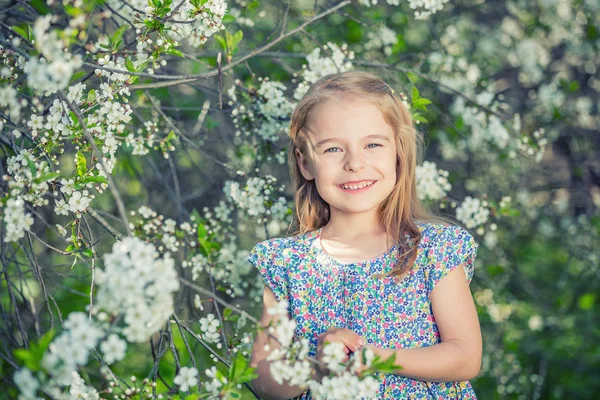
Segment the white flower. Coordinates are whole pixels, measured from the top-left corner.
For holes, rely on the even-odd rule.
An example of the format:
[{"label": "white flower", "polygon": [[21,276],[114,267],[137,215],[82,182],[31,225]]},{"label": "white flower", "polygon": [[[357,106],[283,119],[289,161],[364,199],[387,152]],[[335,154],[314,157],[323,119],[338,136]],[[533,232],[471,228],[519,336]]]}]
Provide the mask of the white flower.
[{"label": "white flower", "polygon": [[543,320],[541,316],[537,315],[534,315],[529,319],[528,324],[529,328],[534,331],[541,330],[543,326]]},{"label": "white flower", "polygon": [[67,204],[64,200],[61,199],[56,201],[55,209],[54,210],[57,215],[68,215],[69,212],[69,208]]},{"label": "white flower", "polygon": [[449,174],[447,171],[441,169],[437,169],[436,164],[425,160],[422,165],[417,167],[416,171],[417,191],[420,199],[438,200],[444,198],[449,190],[451,189],[451,185],[448,181],[447,178]]},{"label": "white flower", "polygon": [[69,390],[69,394],[71,395],[71,399],[99,400],[100,398],[96,390],[92,387],[88,387],[83,379],[79,375],[76,371],[72,371],[71,375],[72,379],[71,384]]},{"label": "white flower", "polygon": [[483,225],[488,219],[490,213],[487,202],[483,202],[478,199],[467,196],[461,205],[456,210],[456,218],[460,221],[464,223],[467,228],[471,229]]},{"label": "white flower", "polygon": [[200,319],[201,328],[200,328],[203,333],[202,337],[206,340],[214,343],[218,342],[220,337],[218,331],[220,324],[219,320],[215,318],[214,314],[210,313],[204,318]]},{"label": "white flower", "polygon": [[125,314],[124,319],[125,326],[123,333],[128,341],[135,342],[144,342],[162,326],[173,312],[174,304],[172,295],[179,287],[179,282],[173,259],[166,253],[162,259],[153,244],[143,242],[140,238],[127,237],[113,245],[112,252],[104,255],[104,268],[97,278],[99,288],[97,298],[98,307],[109,313],[120,314]]},{"label": "white flower", "polygon": [[91,197],[86,197],[87,191],[84,190],[83,193],[76,191],[74,192],[69,200],[69,209],[73,212],[82,212],[86,210],[89,205],[91,201]]},{"label": "white flower", "polygon": [[323,361],[327,364],[327,368],[331,371],[336,372],[340,372],[345,369],[345,365],[343,364],[346,353],[344,352],[345,346],[343,343],[337,342],[328,343],[324,346],[323,353]]},{"label": "white flower", "polygon": [[30,228],[33,224],[33,218],[31,214],[25,212],[24,201],[22,198],[8,198],[4,212],[4,219],[6,226],[6,231],[5,242],[17,241],[25,236],[25,232],[30,230]]},{"label": "white flower", "polygon": [[20,398],[28,399],[32,399],[36,398],[36,394],[40,386],[39,381],[35,378],[30,370],[26,368],[21,368],[14,373],[13,380],[20,392]]},{"label": "white flower", "polygon": [[174,380],[174,384],[179,385],[181,391],[186,391],[191,388],[197,385],[198,381],[197,376],[199,371],[195,368],[182,367],[177,375]]},{"label": "white flower", "polygon": [[69,179],[69,180],[62,178],[61,183],[62,187],[60,188],[61,192],[65,193],[67,195],[71,195],[75,190],[75,183],[73,179]]},{"label": "white flower", "polygon": [[106,363],[111,364],[118,361],[122,360],[124,358],[127,345],[125,341],[119,338],[119,336],[115,334],[111,334],[105,341],[101,343],[100,348],[103,353]]},{"label": "white flower", "polygon": [[274,315],[287,316],[288,314],[288,308],[289,302],[288,304],[287,300],[283,300],[279,302],[273,307],[271,307],[267,309],[267,313],[270,315]]}]

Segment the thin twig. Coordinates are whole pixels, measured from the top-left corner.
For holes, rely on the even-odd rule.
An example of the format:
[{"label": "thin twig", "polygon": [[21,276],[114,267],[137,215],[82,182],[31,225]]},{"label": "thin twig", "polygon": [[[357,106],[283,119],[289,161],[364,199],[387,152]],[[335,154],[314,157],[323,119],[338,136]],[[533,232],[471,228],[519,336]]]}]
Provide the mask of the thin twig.
[{"label": "thin twig", "polygon": [[119,191],[114,181],[94,140],[91,134],[87,128],[86,124],[79,108],[77,105],[69,101],[64,91],[61,91],[61,96],[68,106],[75,114],[80,124],[88,142],[92,148],[93,153],[96,158],[98,158],[104,173],[109,181],[109,185],[117,206],[120,215],[125,227],[127,234],[131,236],[131,232],[125,209],[124,204]]},{"label": "thin twig", "polygon": [[[283,40],[301,31],[307,26],[335,12],[339,9],[351,4],[351,0],[345,0],[317,15],[313,18],[305,22],[296,28],[290,31],[285,34],[281,35],[271,42],[251,52],[235,61],[230,63],[221,69],[224,72],[232,69],[236,66],[276,45]],[[129,86],[129,90],[135,90],[155,88],[172,86],[207,78],[218,75],[218,70],[213,70],[202,74],[192,75],[152,75],[151,78],[158,79],[163,79],[167,81],[147,84],[138,84]],[[112,72],[116,72],[134,75],[128,71],[118,70]]]}]

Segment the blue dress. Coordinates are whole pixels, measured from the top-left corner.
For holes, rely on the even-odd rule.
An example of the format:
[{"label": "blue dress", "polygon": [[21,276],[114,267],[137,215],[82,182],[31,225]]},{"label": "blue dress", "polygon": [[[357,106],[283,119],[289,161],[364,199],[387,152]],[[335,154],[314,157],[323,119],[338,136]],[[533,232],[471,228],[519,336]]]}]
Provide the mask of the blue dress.
[{"label": "blue dress", "polygon": [[[427,223],[418,223],[422,235],[415,264],[408,275],[399,282],[392,277],[381,278],[372,275],[389,271],[394,267],[399,250],[395,245],[384,254],[370,260],[343,264],[329,256],[320,245],[321,228],[307,233],[290,237],[270,239],[256,244],[247,258],[258,270],[265,282],[273,291],[278,301],[285,299],[289,302],[288,312],[296,322],[295,338],[308,338],[310,342],[309,356],[315,356],[318,336],[331,327],[345,327],[354,331],[366,339],[368,344],[386,348],[415,348],[429,346],[442,342],[433,314],[429,295],[437,283],[454,268],[463,267],[469,284],[473,276],[473,266],[478,246],[471,234],[461,227]],[[477,399],[470,382],[428,382],[394,374],[376,373],[375,377],[381,382],[378,399]],[[311,393],[308,389],[299,399],[312,399]]]}]

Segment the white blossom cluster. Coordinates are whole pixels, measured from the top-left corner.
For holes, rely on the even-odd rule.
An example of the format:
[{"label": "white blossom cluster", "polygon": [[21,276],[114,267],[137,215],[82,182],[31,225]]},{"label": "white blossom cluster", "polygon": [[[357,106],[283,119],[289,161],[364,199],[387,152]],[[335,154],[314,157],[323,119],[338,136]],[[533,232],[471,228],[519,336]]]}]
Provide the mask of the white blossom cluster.
[{"label": "white blossom cluster", "polygon": [[25,231],[29,231],[31,226],[33,225],[33,218],[31,214],[25,212],[24,204],[25,204],[23,199],[19,197],[15,198],[9,198],[3,211],[3,218],[6,225],[6,229],[4,241],[6,242],[17,241],[25,236]]},{"label": "white blossom cluster", "polygon": [[[436,12],[442,10],[444,6],[449,0],[408,0],[409,6],[411,9],[415,10],[415,19],[427,19],[431,15],[435,14]],[[359,0],[359,3],[368,7],[378,4],[378,0]],[[400,5],[400,0],[385,0],[390,5],[396,6]]]},{"label": "white blossom cluster", "polygon": [[284,94],[286,87],[281,83],[268,80],[268,78],[260,78],[261,85],[257,92],[261,97],[258,102],[258,112],[267,119],[260,126],[255,129],[256,134],[266,140],[276,141],[281,132],[285,132],[288,124],[288,120],[296,104],[288,101]]},{"label": "white blossom cluster", "polygon": [[456,208],[456,218],[461,222],[469,229],[479,227],[486,223],[490,215],[489,205],[487,201],[482,201],[478,199],[467,196],[461,204],[461,205]]},{"label": "white blossom cluster", "polygon": [[248,215],[256,218],[256,223],[261,224],[272,218],[275,219],[284,219],[288,212],[287,200],[282,196],[276,197],[276,191],[282,192],[284,188],[282,185],[278,190],[275,186],[276,178],[270,175],[263,177],[252,177],[248,179],[243,187],[238,182],[232,181],[226,181],[224,185],[224,193],[228,201],[244,212]]},{"label": "white blossom cluster", "polygon": [[549,140],[545,136],[545,128],[540,128],[532,133],[532,137],[526,136],[522,136],[521,141],[517,143],[517,148],[522,152],[530,156],[534,156],[535,161],[539,163],[542,159],[547,145]]},{"label": "white blossom cluster", "polygon": [[241,15],[241,11],[239,8],[231,7],[228,14],[235,18],[236,23],[240,25],[241,26],[245,26],[249,28],[253,28],[255,26],[255,22],[252,18],[248,18]]},{"label": "white blossom cluster", "polygon": [[[354,58],[354,52],[348,50],[347,44],[344,44],[340,47],[332,42],[328,42],[322,47],[317,47],[310,52],[306,57],[308,64],[304,64],[302,74],[303,81],[299,83],[294,92],[294,99],[300,100],[308,90],[310,86],[323,76],[334,73],[347,71],[353,68],[351,62]],[[321,55],[322,50],[327,54]]]},{"label": "white blossom cluster", "polygon": [[220,395],[221,387],[228,383],[228,379],[214,366],[210,368],[205,370],[205,374],[210,379],[203,382],[203,389],[210,395],[209,399],[219,399],[223,397]]},{"label": "white blossom cluster", "polygon": [[[26,106],[27,103],[25,99],[18,99],[18,94],[15,88],[9,85],[3,86],[0,87],[0,106],[13,121],[18,122],[21,116],[21,109]],[[5,123],[0,123],[0,128],[2,128]],[[0,52],[2,48],[0,45]]]},{"label": "white blossom cluster", "polygon": [[43,366],[52,376],[54,381],[59,385],[65,386],[71,383],[71,372],[77,370],[79,366],[83,366],[87,364],[89,357],[89,352],[96,347],[105,334],[104,330],[93,320],[88,318],[88,314],[81,312],[71,312],[64,324],[65,330],[57,337],[52,342],[49,346],[49,350],[44,355],[42,362]]},{"label": "white blossom cluster", "polygon": [[215,316],[214,314],[210,313],[205,317],[200,320],[200,329],[202,333],[202,338],[206,340],[207,342],[211,343],[215,343],[219,342],[220,338],[219,328],[220,324],[219,320]]},{"label": "white blossom cluster", "polygon": [[188,2],[178,8],[177,13],[171,14],[172,18],[165,25],[167,29],[167,34],[179,41],[186,40],[190,46],[197,47],[205,43],[209,37],[218,32],[225,29],[222,20],[227,10],[227,2],[223,0],[209,0],[202,5],[198,11]]},{"label": "white blossom cluster", "polygon": [[52,172],[48,164],[45,160],[38,161],[31,150],[22,149],[18,154],[7,159],[7,171],[10,175],[6,175],[2,178],[8,182],[10,196],[20,196],[26,201],[38,206],[48,205],[48,200],[44,198],[45,194],[49,191],[49,186],[48,181],[43,178]]},{"label": "white blossom cluster", "polygon": [[447,171],[437,168],[435,163],[425,160],[421,166],[417,166],[416,173],[417,189],[418,195],[421,200],[439,200],[445,197],[451,189],[451,184],[449,183],[447,178],[449,174]]},{"label": "white blossom cluster", "polygon": [[107,339],[100,344],[100,349],[102,352],[104,361],[108,364],[120,361],[125,357],[127,347],[127,343],[116,334],[112,334],[107,337]]},{"label": "white blossom cluster", "polygon": [[[465,125],[469,127],[470,135],[468,141],[469,148],[473,151],[478,151],[487,143],[493,144],[500,149],[505,149],[510,143],[511,138],[506,128],[495,115],[487,116],[486,112],[480,108],[473,106],[467,106],[464,98],[457,97],[451,107],[452,112],[456,115],[461,117]],[[494,94],[489,92],[483,92],[477,95],[476,99],[478,103],[484,106],[489,106],[493,100]],[[516,146],[516,139],[512,146]]]},{"label": "white blossom cluster", "polygon": [[[211,264],[205,255],[199,250],[190,252],[187,259],[182,262],[182,267],[191,269],[192,280],[196,281],[200,278],[202,273],[210,273],[221,286],[226,287],[225,293],[232,297],[240,296],[248,292],[253,282],[248,280],[247,276],[252,273],[252,266],[246,261],[247,251],[239,249],[235,241],[235,236],[231,236],[231,217],[232,207],[222,200],[212,211],[206,206],[203,210],[203,222],[208,235],[213,235],[212,240],[217,241],[221,245],[219,251],[211,254]],[[160,252],[167,251],[176,252],[187,246],[198,250],[198,240],[197,232],[199,223],[193,214],[188,221],[184,222],[177,226],[176,221],[158,214],[147,206],[141,206],[137,212],[131,211],[132,216],[137,215],[141,218],[135,223],[130,224],[131,229],[138,235],[154,242]]]},{"label": "white blossom cluster", "polygon": [[345,344],[338,342],[334,342],[332,343],[328,343],[324,346],[323,351],[323,362],[325,362],[327,366],[327,369],[333,372],[340,373],[345,370],[344,360],[347,354],[344,352]]},{"label": "white blossom cluster", "polygon": [[174,383],[179,386],[180,391],[187,391],[194,387],[199,383],[197,378],[198,374],[198,369],[191,367],[182,367],[177,375],[174,380]]},{"label": "white blossom cluster", "polygon": [[337,400],[354,398],[367,399],[376,399],[379,390],[380,384],[376,378],[370,376],[360,379],[356,374],[346,371],[338,375],[323,378],[321,383],[311,381],[311,393],[315,399],[332,399]]},{"label": "white blossom cluster", "polygon": [[[270,371],[274,380],[280,384],[287,383],[294,386],[309,387],[314,397],[321,399],[375,398],[379,389],[379,383],[374,377],[368,377],[361,379],[353,372],[362,364],[358,358],[362,353],[355,353],[346,364],[342,363],[345,357],[344,346],[336,342],[325,346],[323,360],[334,376],[324,377],[321,383],[311,380],[313,366],[308,357],[310,345],[307,337],[294,340],[294,333],[296,326],[295,320],[289,318],[287,301],[283,300],[275,306],[266,310],[270,315],[277,316],[274,323],[267,328],[268,332],[276,338],[281,346],[271,349],[269,343],[264,348],[271,351],[267,357],[270,362]],[[370,367],[375,356],[370,350],[365,353],[366,359],[365,366]]]},{"label": "white blossom cluster", "polygon": [[15,371],[13,377],[13,381],[19,390],[20,394],[19,395],[19,400],[33,400],[38,399],[37,392],[40,387],[40,383],[38,380],[28,368],[24,367]]},{"label": "white blossom cluster", "polygon": [[309,340],[303,337],[301,340],[293,341],[296,324],[295,320],[289,318],[288,309],[288,301],[282,300],[273,307],[267,309],[267,314],[277,317],[271,325],[267,328],[267,332],[275,338],[269,337],[269,341],[276,339],[280,345],[272,350],[270,344],[265,345],[265,350],[270,351],[266,359],[270,362],[270,371],[275,381],[281,384],[285,381],[292,385],[302,386],[306,386],[309,381],[312,371],[310,363],[307,359],[309,352]]},{"label": "white blossom cluster", "polygon": [[73,56],[70,52],[64,52],[63,50],[66,46],[56,31],[49,31],[51,22],[53,17],[51,13],[37,19],[33,24],[34,45],[41,55],[40,57],[32,57],[28,60],[23,69],[27,76],[28,85],[34,90],[46,96],[57,92],[67,87],[70,79],[74,72],[80,68],[82,64],[82,59],[80,55]]},{"label": "white blossom cluster", "polygon": [[475,300],[480,306],[485,307],[487,312],[491,319],[493,323],[499,324],[505,322],[510,316],[514,310],[514,306],[508,303],[500,304],[495,301],[493,297],[493,291],[487,287],[486,289],[480,290],[474,293]]},{"label": "white blossom cluster", "polygon": [[392,52],[392,47],[398,43],[398,40],[396,32],[384,25],[380,25],[375,31],[371,31],[367,32],[367,36],[369,39],[364,46],[366,50],[377,49],[382,49],[386,56],[390,56]]},{"label": "white blossom cluster", "polygon": [[226,292],[229,296],[234,297],[240,296],[248,292],[250,285],[247,278],[252,273],[252,266],[246,261],[247,251],[239,249],[235,241],[228,239],[222,239],[221,243],[221,247],[218,253],[211,256],[213,260],[212,267],[207,257],[201,253],[193,255],[189,260],[185,260],[182,264],[183,268],[191,267],[192,279],[194,281],[198,280],[203,272],[209,273],[223,286],[227,287]]},{"label": "white blossom cluster", "polygon": [[[289,101],[285,96],[286,86],[279,82],[274,82],[262,77],[259,80],[261,84],[257,91],[258,99],[249,106],[239,102],[232,110],[232,120],[237,129],[236,133],[236,137],[240,137],[243,131],[247,135],[251,134],[255,135],[263,140],[275,142],[287,128],[289,118],[296,104]],[[233,105],[238,99],[235,92],[235,85],[228,90],[228,94],[231,100],[228,104]],[[248,127],[242,127],[242,122]]]},{"label": "white blossom cluster", "polygon": [[97,280],[99,287],[96,307],[116,315],[124,313],[124,321],[125,327],[122,332],[129,342],[134,342],[138,343],[147,341],[150,336],[161,328],[173,312],[174,303],[172,294],[179,289],[178,276],[174,265],[174,261],[168,252],[161,258],[153,245],[134,237],[128,237],[119,242],[115,243],[111,253],[105,254],[104,259],[105,268],[97,272]]},{"label": "white blossom cluster", "polygon": [[67,180],[63,178],[61,181],[62,185],[60,191],[69,197],[68,201],[61,199],[56,200],[55,205],[55,213],[58,215],[68,215],[69,211],[78,214],[85,211],[95,196],[90,194],[88,190],[76,191],[75,188],[75,182],[71,179]]},{"label": "white blossom cluster", "polygon": [[551,60],[551,56],[549,52],[540,41],[530,38],[526,38],[518,41],[514,52],[510,52],[508,59],[513,66],[520,66],[521,70],[518,76],[520,82],[527,85],[534,85],[540,83],[544,76],[547,66]]},{"label": "white blossom cluster", "polygon": [[[187,243],[191,246],[195,248],[197,239],[196,233],[197,225],[194,226],[188,222],[184,222],[178,227],[175,220],[159,215],[148,206],[142,206],[138,209],[138,213],[141,218],[136,224],[130,223],[131,230],[138,229],[142,237],[156,241],[158,251],[163,252],[163,251],[176,252]],[[179,233],[185,233],[184,237],[178,238]],[[132,217],[136,214],[133,210],[131,212]]]},{"label": "white blossom cluster", "polygon": [[76,371],[72,371],[72,379],[71,384],[69,388],[69,394],[71,399],[99,400],[100,398],[98,393],[95,388],[86,385],[85,382]]}]

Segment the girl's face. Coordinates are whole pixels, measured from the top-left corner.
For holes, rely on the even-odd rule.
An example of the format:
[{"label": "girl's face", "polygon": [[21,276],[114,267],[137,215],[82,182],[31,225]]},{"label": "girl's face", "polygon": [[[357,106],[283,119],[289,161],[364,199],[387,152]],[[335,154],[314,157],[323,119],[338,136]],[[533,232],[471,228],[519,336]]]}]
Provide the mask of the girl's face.
[{"label": "girl's face", "polygon": [[393,129],[385,121],[380,111],[374,104],[347,94],[341,94],[339,101],[329,101],[318,106],[311,110],[306,125],[307,139],[304,154],[296,149],[296,155],[301,172],[305,179],[310,180],[314,179],[320,196],[330,205],[332,216],[336,213],[361,213],[376,210],[379,205],[392,191],[396,182],[397,153]]}]

